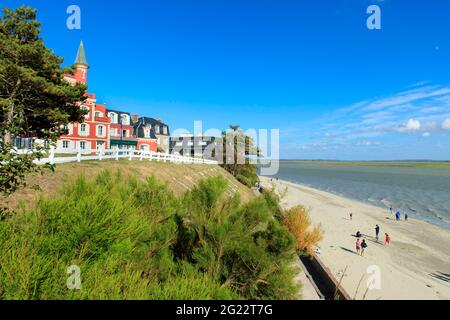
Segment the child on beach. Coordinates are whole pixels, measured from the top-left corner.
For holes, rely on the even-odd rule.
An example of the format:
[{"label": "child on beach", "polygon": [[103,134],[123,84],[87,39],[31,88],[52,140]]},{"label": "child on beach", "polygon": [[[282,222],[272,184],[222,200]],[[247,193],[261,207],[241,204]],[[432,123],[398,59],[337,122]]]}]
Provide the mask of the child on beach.
[{"label": "child on beach", "polygon": [[390,237],[386,232],[385,235],[385,241],[384,245],[386,246],[390,244]]},{"label": "child on beach", "polygon": [[361,248],[361,243],[360,239],[357,239],[356,244],[356,248],[357,254],[360,254]]},{"label": "child on beach", "polygon": [[365,255],[364,254],[365,249],[367,248],[367,244],[365,240],[366,239],[364,239],[361,244],[361,256]]}]

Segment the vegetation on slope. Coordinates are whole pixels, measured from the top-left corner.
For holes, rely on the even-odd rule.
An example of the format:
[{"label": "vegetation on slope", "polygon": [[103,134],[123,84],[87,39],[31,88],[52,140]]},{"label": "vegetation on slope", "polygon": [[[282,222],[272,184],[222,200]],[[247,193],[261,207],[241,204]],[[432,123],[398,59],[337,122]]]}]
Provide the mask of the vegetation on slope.
[{"label": "vegetation on slope", "polygon": [[[164,185],[151,178],[145,179],[125,176],[119,172],[103,171],[90,181],[81,177],[67,185],[59,196],[40,199],[35,209],[24,210],[0,222],[0,299],[288,299],[295,298],[298,290],[292,281],[296,272],[292,266],[295,256],[295,239],[275,217],[281,213],[276,198],[268,194],[241,205],[238,195],[231,196],[226,193],[227,181],[222,177],[208,178],[178,198]],[[67,268],[72,265],[80,266],[81,273],[81,290],[69,290],[66,285],[68,277]]]}]

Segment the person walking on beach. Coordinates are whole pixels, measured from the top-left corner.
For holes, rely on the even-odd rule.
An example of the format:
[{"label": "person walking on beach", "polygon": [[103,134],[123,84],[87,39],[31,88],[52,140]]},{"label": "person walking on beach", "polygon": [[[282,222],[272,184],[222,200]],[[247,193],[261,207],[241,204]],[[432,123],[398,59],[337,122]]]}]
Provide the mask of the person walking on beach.
[{"label": "person walking on beach", "polygon": [[405,214],[405,221],[408,221],[408,214]]},{"label": "person walking on beach", "polygon": [[360,239],[357,239],[356,244],[356,250],[358,255],[362,254],[361,253],[361,243]]},{"label": "person walking on beach", "polygon": [[376,236],[376,240],[378,243],[379,239],[379,236],[380,228],[378,224],[377,224],[375,228]]},{"label": "person walking on beach", "polygon": [[365,255],[364,254],[365,249],[368,247],[366,242],[364,238],[361,244],[361,256]]},{"label": "person walking on beach", "polygon": [[385,234],[385,241],[384,245],[386,246],[390,244],[390,240],[391,240],[389,235],[386,233]]},{"label": "person walking on beach", "polygon": [[392,206],[390,206],[390,210],[391,216],[393,214],[393,210]]},{"label": "person walking on beach", "polygon": [[350,216],[350,220],[352,220],[353,216],[353,214],[351,213],[348,215]]},{"label": "person walking on beach", "polygon": [[396,214],[396,221],[400,221],[401,215],[400,211],[399,210]]}]

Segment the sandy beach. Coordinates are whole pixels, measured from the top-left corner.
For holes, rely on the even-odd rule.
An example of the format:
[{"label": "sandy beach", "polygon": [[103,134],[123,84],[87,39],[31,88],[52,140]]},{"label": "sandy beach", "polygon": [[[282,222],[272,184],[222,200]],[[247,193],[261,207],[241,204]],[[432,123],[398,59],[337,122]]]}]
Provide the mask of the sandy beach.
[{"label": "sandy beach", "polygon": [[[274,187],[282,196],[282,205],[287,208],[298,205],[310,208],[311,218],[314,224],[321,224],[324,231],[324,238],[320,244],[320,252],[319,257],[332,272],[337,279],[341,279],[343,272],[347,268],[341,284],[352,298],[370,300],[381,299],[385,300],[402,299],[450,299],[450,231],[419,220],[396,221],[394,216],[387,210],[301,185],[279,180],[271,182],[268,178],[260,177],[265,187]],[[367,281],[374,278],[367,272],[370,266],[376,266],[380,272],[380,288],[366,291]],[[363,257],[355,253],[356,231],[362,232],[368,245]],[[390,246],[383,246],[384,233],[390,234],[391,242]],[[380,227],[380,242],[375,241],[375,227],[378,223]],[[353,213],[353,220],[349,216],[349,212]]]}]

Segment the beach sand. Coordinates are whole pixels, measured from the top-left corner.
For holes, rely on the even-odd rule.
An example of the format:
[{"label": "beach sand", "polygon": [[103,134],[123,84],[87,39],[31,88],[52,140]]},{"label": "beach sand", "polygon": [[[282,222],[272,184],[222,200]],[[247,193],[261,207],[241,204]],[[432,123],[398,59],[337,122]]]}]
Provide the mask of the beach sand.
[{"label": "beach sand", "polygon": [[[388,210],[304,186],[283,181],[272,181],[264,176],[260,178],[265,187],[274,187],[282,196],[282,207],[289,208],[300,204],[310,209],[311,218],[314,224],[321,224],[324,231],[324,238],[320,244],[320,252],[318,256],[339,281],[346,267],[347,269],[342,281],[342,286],[352,298],[370,300],[381,299],[385,300],[402,299],[450,299],[450,231],[425,222],[411,219],[407,221],[395,221],[395,217]],[[368,246],[363,257],[356,254],[355,244],[356,240],[354,236],[358,230],[364,235]],[[369,274],[367,269],[372,266],[377,266],[370,271],[380,270],[379,289],[367,290],[367,280],[376,279],[374,273]],[[377,223],[380,227],[380,243],[375,242],[375,227]],[[387,247],[383,245],[385,232],[391,236],[391,244]],[[349,212],[353,212],[353,220],[349,216]]]}]

